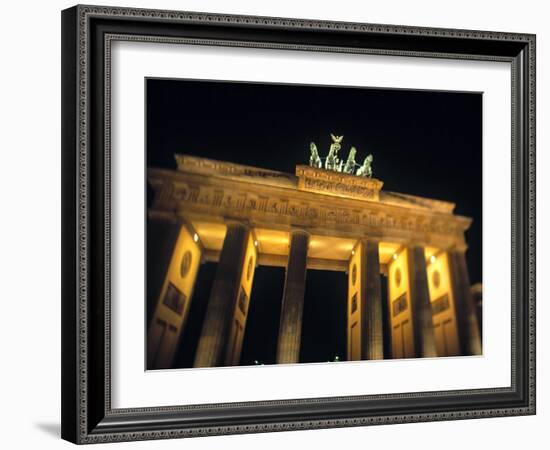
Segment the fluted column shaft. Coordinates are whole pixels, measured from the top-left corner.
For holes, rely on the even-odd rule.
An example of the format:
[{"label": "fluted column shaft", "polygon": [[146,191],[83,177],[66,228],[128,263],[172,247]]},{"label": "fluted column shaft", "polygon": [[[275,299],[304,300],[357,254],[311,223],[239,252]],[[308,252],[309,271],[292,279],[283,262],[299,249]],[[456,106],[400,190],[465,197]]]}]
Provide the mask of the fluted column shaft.
[{"label": "fluted column shaft", "polygon": [[307,255],[309,240],[309,234],[301,230],[295,230],[290,232],[290,244],[283,296],[277,352],[277,363],[299,363],[303,307],[307,266]]},{"label": "fluted column shaft", "polygon": [[383,325],[380,273],[379,252],[378,241],[367,240],[362,243],[362,284],[364,287],[362,295],[362,321],[363,325],[362,330],[362,359],[383,359]]},{"label": "fluted column shaft", "polygon": [[451,281],[455,306],[457,328],[461,353],[463,355],[480,355],[482,351],[478,324],[472,297],[469,276],[464,251],[456,250],[449,252],[449,261]]},{"label": "fluted column shaft", "polygon": [[415,357],[437,357],[435,342],[432,315],[427,276],[425,255],[424,248],[416,246],[409,248],[408,266],[410,289],[411,315],[412,314]]},{"label": "fluted column shaft", "polygon": [[223,365],[235,303],[239,287],[245,249],[249,231],[245,225],[238,223],[229,223],[218,263],[214,282],[212,286],[202,330],[195,358],[194,367],[214,367]]}]

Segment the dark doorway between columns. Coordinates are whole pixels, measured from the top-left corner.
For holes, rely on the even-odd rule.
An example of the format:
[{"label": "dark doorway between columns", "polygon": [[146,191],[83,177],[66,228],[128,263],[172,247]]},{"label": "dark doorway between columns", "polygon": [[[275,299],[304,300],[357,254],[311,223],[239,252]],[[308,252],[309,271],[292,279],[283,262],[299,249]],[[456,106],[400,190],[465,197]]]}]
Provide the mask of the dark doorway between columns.
[{"label": "dark doorway between columns", "polygon": [[340,362],[346,359],[346,323],[348,278],[345,272],[313,270],[308,270],[306,278],[306,288],[304,304],[300,358],[300,362],[308,363],[334,361],[337,357]]},{"label": "dark doorway between columns", "polygon": [[199,340],[212,286],[216,273],[217,263],[213,262],[206,262],[200,266],[198,272],[187,320],[180,339],[180,343],[175,358],[174,368],[192,368],[194,363],[195,354]]},{"label": "dark doorway between columns", "polygon": [[255,271],[251,294],[250,301],[241,354],[240,365],[276,364],[276,353],[283,292],[285,276],[285,267],[258,266]]}]

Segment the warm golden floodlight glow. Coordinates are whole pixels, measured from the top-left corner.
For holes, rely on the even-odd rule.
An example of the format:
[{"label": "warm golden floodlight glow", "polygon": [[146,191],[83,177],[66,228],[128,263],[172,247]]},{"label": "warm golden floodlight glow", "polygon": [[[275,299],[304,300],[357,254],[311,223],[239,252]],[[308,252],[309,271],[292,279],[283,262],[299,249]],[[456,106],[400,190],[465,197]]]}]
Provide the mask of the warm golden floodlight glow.
[{"label": "warm golden floodlight glow", "polygon": [[[170,258],[167,275],[152,273],[153,282],[162,285],[148,334],[148,365],[154,368],[173,367],[181,336],[190,314],[193,290],[198,279],[202,262],[218,263],[209,286],[201,287],[201,302],[207,302],[202,325],[194,327],[200,333],[195,349],[193,367],[235,366],[253,361],[255,366],[266,363],[291,364],[300,362],[304,302],[320,293],[323,287],[307,288],[306,280],[319,276],[318,272],[340,272],[340,293],[330,291],[345,312],[345,345],[325,356],[331,362],[481,354],[481,342],[470,291],[465,253],[466,245],[464,234],[472,220],[452,213],[455,204],[381,190],[382,181],[315,167],[298,165],[294,175],[224,162],[179,155],[177,172],[169,173],[163,169],[147,169],[150,182],[155,189],[155,202],[148,212],[151,220],[159,220],[158,226],[174,223],[174,215],[181,233]],[[257,267],[283,267],[285,279],[281,286],[282,299],[276,292],[273,301],[280,301],[280,315],[271,319],[278,326],[277,349],[274,359],[262,361],[266,354],[250,355],[241,361],[250,307],[262,298],[254,298],[252,290]],[[331,307],[327,301],[321,308]]]}]

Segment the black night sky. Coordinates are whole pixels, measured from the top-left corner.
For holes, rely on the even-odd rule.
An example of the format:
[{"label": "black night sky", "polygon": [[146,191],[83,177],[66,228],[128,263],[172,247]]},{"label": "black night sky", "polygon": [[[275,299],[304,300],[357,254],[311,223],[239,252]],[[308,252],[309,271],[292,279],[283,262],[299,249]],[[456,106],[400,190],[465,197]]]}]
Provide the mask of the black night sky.
[{"label": "black night sky", "polygon": [[[340,158],[346,158],[351,145],[357,148],[356,162],[362,162],[367,153],[372,153],[374,177],[383,181],[385,190],[456,202],[455,213],[473,218],[473,223],[466,235],[468,246],[467,259],[471,283],[482,282],[482,94],[465,93],[248,83],[147,79],[146,84],[147,166],[175,168],[174,153],[182,153],[293,173],[296,165],[309,163],[309,142],[316,142],[321,157],[327,156],[331,133],[344,136]],[[344,273],[308,270],[302,334],[301,362],[332,361],[336,355],[345,359],[346,298],[347,280]],[[274,363],[284,276],[283,268],[258,267],[255,278],[243,347],[241,364]],[[216,265],[209,263],[201,267],[177,362],[178,368],[191,365]]]}]

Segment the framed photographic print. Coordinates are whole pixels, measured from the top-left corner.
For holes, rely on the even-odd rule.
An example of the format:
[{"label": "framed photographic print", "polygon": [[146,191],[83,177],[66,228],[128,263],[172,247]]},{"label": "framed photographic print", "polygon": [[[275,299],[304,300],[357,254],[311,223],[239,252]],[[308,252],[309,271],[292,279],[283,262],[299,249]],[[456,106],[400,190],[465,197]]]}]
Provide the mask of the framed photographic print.
[{"label": "framed photographic print", "polygon": [[62,174],[63,178],[62,437],[76,443],[86,443],[535,414],[535,35],[88,6],[76,6],[62,12]]}]

